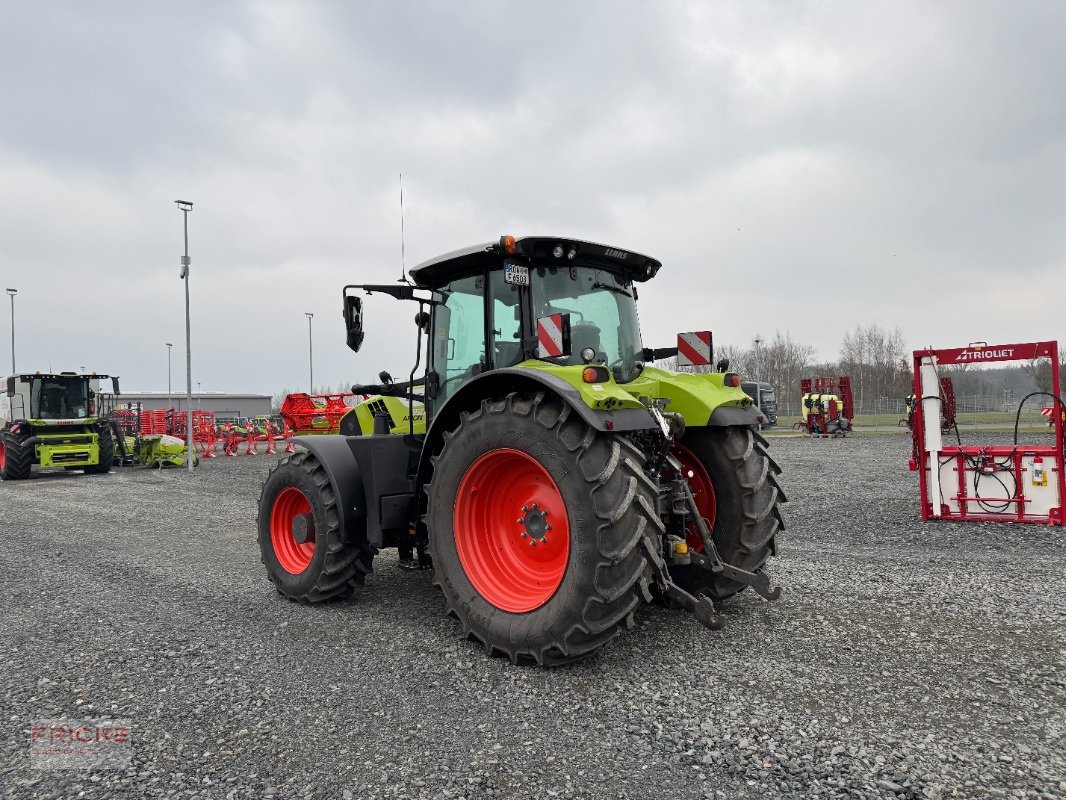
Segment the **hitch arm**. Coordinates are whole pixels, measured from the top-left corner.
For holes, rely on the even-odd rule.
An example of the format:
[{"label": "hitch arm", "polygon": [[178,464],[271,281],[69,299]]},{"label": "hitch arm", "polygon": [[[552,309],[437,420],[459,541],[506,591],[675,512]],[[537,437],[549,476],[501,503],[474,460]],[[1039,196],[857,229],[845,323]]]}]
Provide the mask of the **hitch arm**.
[{"label": "hitch arm", "polygon": [[748,572],[725,563],[719,560],[715,561],[702,554],[690,551],[689,555],[692,563],[715,574],[719,574],[734,581],[748,585],[761,596],[769,601],[777,600],[780,596],[782,591],[780,586],[771,587],[769,576],[762,571]]},{"label": "hitch arm", "polygon": [[[760,570],[753,573],[728,564],[721,559],[706,523],[696,506],[694,497],[687,481],[681,481],[680,489],[684,494],[683,499],[697,529],[704,546],[704,554],[690,551],[691,563],[734,581],[747,585],[768,601],[777,600],[781,594],[781,587],[771,587],[769,576]],[[673,463],[672,467],[681,474],[680,463]]]}]

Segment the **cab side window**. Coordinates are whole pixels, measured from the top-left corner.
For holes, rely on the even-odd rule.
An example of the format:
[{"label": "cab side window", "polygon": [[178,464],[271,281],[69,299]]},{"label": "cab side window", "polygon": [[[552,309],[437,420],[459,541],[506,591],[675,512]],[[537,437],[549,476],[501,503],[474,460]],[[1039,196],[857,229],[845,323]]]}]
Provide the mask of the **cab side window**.
[{"label": "cab side window", "polygon": [[453,281],[441,290],[446,300],[435,309],[433,331],[433,367],[440,381],[439,388],[434,404],[438,408],[464,383],[483,369],[485,362],[485,333],[483,279],[480,275]]},{"label": "cab side window", "polygon": [[493,355],[494,368],[501,368],[512,366],[522,361],[520,333],[521,316],[520,311],[520,291],[518,286],[506,282],[503,271],[495,271],[490,274],[491,319]]}]

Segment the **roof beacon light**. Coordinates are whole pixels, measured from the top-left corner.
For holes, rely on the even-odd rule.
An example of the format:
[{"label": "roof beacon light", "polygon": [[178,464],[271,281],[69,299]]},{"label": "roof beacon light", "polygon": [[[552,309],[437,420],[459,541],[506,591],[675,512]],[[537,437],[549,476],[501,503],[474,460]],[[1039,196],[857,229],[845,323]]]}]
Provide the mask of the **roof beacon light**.
[{"label": "roof beacon light", "polygon": [[740,387],[742,382],[739,374],[733,373],[727,373],[724,377],[724,383],[726,386],[735,388]]},{"label": "roof beacon light", "polygon": [[517,244],[514,236],[510,235],[503,235],[500,240],[500,246],[506,255],[514,255],[517,251]]}]

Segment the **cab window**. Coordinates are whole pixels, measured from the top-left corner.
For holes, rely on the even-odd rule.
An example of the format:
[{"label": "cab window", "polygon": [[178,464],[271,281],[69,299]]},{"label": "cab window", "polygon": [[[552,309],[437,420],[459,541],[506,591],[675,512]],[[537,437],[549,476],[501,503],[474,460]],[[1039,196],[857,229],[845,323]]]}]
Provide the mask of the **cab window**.
[{"label": "cab window", "polygon": [[483,370],[485,363],[485,334],[483,276],[472,276],[451,282],[440,290],[444,297],[444,303],[435,307],[433,334],[433,368],[439,379],[439,387],[434,403],[438,408],[467,380]]},{"label": "cab window", "polygon": [[491,326],[494,368],[503,368],[515,365],[522,360],[521,337],[520,329],[521,317],[520,289],[516,285],[507,283],[503,271],[495,271],[490,274]]}]

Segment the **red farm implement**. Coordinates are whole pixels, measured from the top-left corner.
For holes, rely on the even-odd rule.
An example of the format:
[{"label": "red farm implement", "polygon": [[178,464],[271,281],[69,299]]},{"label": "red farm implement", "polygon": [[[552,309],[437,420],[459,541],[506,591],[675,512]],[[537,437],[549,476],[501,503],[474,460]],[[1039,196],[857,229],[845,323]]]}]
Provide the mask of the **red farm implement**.
[{"label": "red farm implement", "polygon": [[917,350],[913,352],[914,389],[912,469],[919,471],[922,519],[1028,523],[1063,525],[1063,499],[1066,495],[1066,471],[1064,467],[1064,414],[1051,414],[1054,436],[1052,445],[1018,443],[1018,424],[1025,401],[1034,396],[1053,397],[1052,408],[1062,408],[1062,399],[1052,393],[1034,392],[1022,400],[1015,419],[1014,444],[1009,446],[979,446],[945,445],[943,441],[943,408],[947,401],[938,369],[942,366],[1050,359],[1052,387],[1060,386],[1057,341],[993,345],[980,342],[962,348]]},{"label": "red farm implement", "polygon": [[823,376],[814,378],[805,378],[801,380],[801,406],[802,420],[792,426],[805,431],[811,437],[842,437],[852,430],[852,422],[854,418],[854,405],[849,376],[831,377]]},{"label": "red farm implement", "polygon": [[[946,375],[939,378],[940,383],[941,411],[941,430],[946,433],[956,427],[957,404],[953,380]],[[916,405],[914,393],[907,398],[907,417],[898,423],[900,427],[905,425],[914,433],[914,413]]]},{"label": "red farm implement", "polygon": [[296,434],[287,424],[278,424],[270,419],[250,420],[244,425],[229,423],[222,426],[219,433],[218,443],[222,445],[224,455],[232,457],[238,454],[243,443],[245,455],[259,455],[258,443],[266,443],[264,454],[275,454],[277,450],[277,442],[286,441],[284,451],[288,453],[295,452],[294,444],[290,441]]},{"label": "red farm implement", "polygon": [[339,434],[341,418],[352,409],[347,402],[350,398],[362,398],[362,395],[348,394],[334,394],[312,395],[304,393],[294,393],[286,396],[280,409],[280,413],[287,427],[292,429],[298,435]]}]

